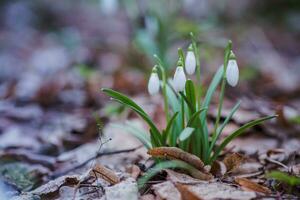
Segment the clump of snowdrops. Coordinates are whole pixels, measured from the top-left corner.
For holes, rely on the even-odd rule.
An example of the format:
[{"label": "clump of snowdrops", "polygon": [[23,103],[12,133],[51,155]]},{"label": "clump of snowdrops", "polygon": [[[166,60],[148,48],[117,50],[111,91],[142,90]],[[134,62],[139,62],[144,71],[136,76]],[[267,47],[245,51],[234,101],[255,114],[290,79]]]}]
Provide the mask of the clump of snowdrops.
[{"label": "clump of snowdrops", "polygon": [[[159,58],[155,56],[157,63],[153,68],[148,83],[148,91],[150,95],[156,95],[161,91],[164,101],[164,110],[167,127],[160,131],[149,116],[140,106],[127,96],[111,89],[103,88],[102,91],[115,100],[128,107],[138,114],[149,126],[149,132],[140,129],[128,122],[124,125],[117,124],[117,126],[126,130],[138,138],[148,149],[165,146],[172,147],[178,147],[183,150],[197,156],[207,165],[211,165],[218,157],[228,143],[245,132],[245,130],[275,117],[276,116],[267,116],[251,121],[240,127],[227,136],[221,142],[219,140],[223,130],[239,107],[241,102],[237,102],[225,119],[221,122],[221,117],[224,95],[227,84],[234,87],[238,84],[239,74],[239,70],[236,57],[232,50],[232,44],[230,40],[225,49],[223,65],[218,69],[213,78],[205,93],[203,91],[203,87],[200,80],[200,67],[199,48],[193,34],[191,34],[192,41],[185,55],[182,49],[178,49],[178,56],[177,67],[175,71],[173,79],[169,81],[163,64]],[[207,123],[207,113],[213,96],[218,87],[220,87],[217,115],[214,124],[214,128],[210,130]],[[193,76],[196,75],[196,82],[186,77]]]}]

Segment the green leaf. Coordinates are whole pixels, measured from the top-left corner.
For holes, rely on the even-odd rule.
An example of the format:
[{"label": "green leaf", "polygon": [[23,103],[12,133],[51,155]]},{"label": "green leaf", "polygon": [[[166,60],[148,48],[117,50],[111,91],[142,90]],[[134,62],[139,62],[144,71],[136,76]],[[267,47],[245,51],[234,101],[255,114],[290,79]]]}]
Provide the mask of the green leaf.
[{"label": "green leaf", "polygon": [[[205,107],[208,109],[213,95],[220,82],[222,79],[223,74],[224,70],[225,69],[221,66],[215,74],[212,81],[211,82],[208,89],[206,93],[205,99],[204,99],[202,107],[204,108]],[[206,119],[207,111],[206,111],[201,114],[201,118],[202,124]]]},{"label": "green leaf", "polygon": [[138,188],[141,189],[147,182],[149,180],[158,173],[162,170],[172,168],[178,168],[183,169],[192,174],[193,172],[197,170],[192,166],[182,161],[178,160],[173,160],[171,161],[167,161],[161,162],[156,165],[152,168],[150,168],[144,176],[138,179]]},{"label": "green leaf", "polygon": [[125,95],[121,93],[115,91],[111,89],[103,88],[102,91],[117,101],[129,107],[134,111],[141,117],[143,118],[145,122],[149,125],[151,129],[156,142],[158,143],[156,145],[162,146],[162,137],[160,133],[160,132],[151,119],[140,106],[138,106],[135,102]]},{"label": "green leaf", "polygon": [[192,105],[189,101],[188,99],[183,92],[179,92],[179,93],[188,107],[191,112],[195,111],[194,110],[194,107]]},{"label": "green leaf", "polygon": [[[178,112],[180,112],[181,108],[181,105],[179,99],[174,91],[168,83],[166,90],[167,88],[168,103],[169,103],[171,108],[173,112],[173,113]],[[182,128],[181,127],[182,116],[180,115],[179,114],[175,121],[176,126],[175,127],[173,131],[172,130],[172,134],[173,136],[174,135],[181,132]],[[175,136],[171,138],[176,138],[174,139],[176,140],[171,143],[174,145],[176,144],[176,142],[177,134],[176,137]]]},{"label": "green leaf", "polygon": [[126,122],[126,124],[122,124],[116,123],[111,124],[112,127],[124,130],[129,133],[136,137],[136,138],[140,140],[140,142],[144,144],[144,145],[147,149],[151,149],[152,147],[149,135],[148,133],[144,131],[139,127],[138,127],[131,122]]},{"label": "green leaf", "polygon": [[164,67],[162,60],[155,54],[154,53],[154,57],[156,61],[158,64],[159,65],[163,68],[164,68],[163,65]]},{"label": "green leaf", "polygon": [[300,185],[300,178],[296,176],[293,176],[289,175],[286,173],[279,171],[271,171],[270,173],[266,174],[267,179],[268,178],[272,178],[277,180],[281,182],[283,182],[291,186],[295,186]]},{"label": "green leaf", "polygon": [[190,118],[187,124],[187,126],[193,127],[195,122],[196,122],[197,119],[200,119],[198,118],[201,113],[206,110],[207,110],[207,108],[203,108],[198,111],[194,113],[193,114]]},{"label": "green leaf", "polygon": [[269,116],[257,119],[250,122],[246,124],[241,127],[225,138],[221,144],[216,150],[213,156],[210,161],[211,162],[212,162],[217,158],[220,153],[226,146],[229,143],[234,139],[244,133],[245,130],[254,126],[260,124],[265,121],[276,117],[276,115],[272,115],[274,116]]},{"label": "green leaf", "polygon": [[[176,117],[177,117],[179,112],[176,112],[169,121],[165,130],[164,133],[163,139],[166,145],[166,141],[169,135],[171,135],[170,137],[170,141],[171,141],[175,141],[176,144],[176,140],[177,139],[176,136],[172,135],[171,132],[172,134],[172,130]],[[172,142],[171,143],[170,145],[173,146],[177,145]],[[175,138],[173,138],[174,136]]]},{"label": "green leaf", "polygon": [[190,127],[186,127],[180,134],[179,137],[179,141],[184,141],[190,137],[194,131],[195,129]]},{"label": "green leaf", "polygon": [[185,86],[185,90],[187,101],[188,101],[191,108],[190,107],[192,114],[195,110],[196,106],[196,102],[195,87],[193,81],[189,79],[188,81],[187,79]]},{"label": "green leaf", "polygon": [[[224,69],[222,65],[215,74],[212,81],[211,82],[207,91],[206,94],[204,101],[202,105],[202,108],[206,107],[208,109],[213,95],[215,91],[223,77]],[[202,158],[205,163],[206,163],[209,155],[207,150],[209,149],[208,132],[208,128],[206,119],[207,115],[207,110],[200,114],[200,119],[202,126],[203,141],[202,150]]]},{"label": "green leaf", "polygon": [[234,114],[238,109],[240,105],[241,101],[238,101],[238,102],[232,109],[229,114],[224,121],[220,127],[219,126],[215,134],[213,135],[211,145],[209,151],[210,152],[211,152],[215,144],[223,130],[228,123],[231,119]]}]

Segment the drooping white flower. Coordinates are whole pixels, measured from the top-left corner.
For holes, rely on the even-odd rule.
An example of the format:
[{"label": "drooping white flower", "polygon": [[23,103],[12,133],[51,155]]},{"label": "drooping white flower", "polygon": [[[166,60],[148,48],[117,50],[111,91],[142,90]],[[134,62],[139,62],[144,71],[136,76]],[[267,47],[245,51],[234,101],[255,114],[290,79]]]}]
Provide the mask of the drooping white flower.
[{"label": "drooping white flower", "polygon": [[184,90],[185,86],[186,78],[183,67],[182,66],[178,66],[176,69],[173,80],[173,85],[176,92],[179,92]]},{"label": "drooping white flower", "polygon": [[233,87],[235,87],[237,85],[239,77],[239,71],[238,66],[236,60],[237,59],[230,59],[228,62],[227,68],[226,71],[226,77],[228,84],[232,86]]},{"label": "drooping white flower", "polygon": [[154,95],[158,93],[160,88],[160,81],[158,75],[156,71],[153,71],[151,74],[150,79],[149,77],[148,87],[148,91],[150,95]]},{"label": "drooping white flower", "polygon": [[196,60],[195,56],[194,51],[190,50],[188,50],[185,61],[185,69],[187,73],[187,74],[191,75],[194,74],[196,67]]}]

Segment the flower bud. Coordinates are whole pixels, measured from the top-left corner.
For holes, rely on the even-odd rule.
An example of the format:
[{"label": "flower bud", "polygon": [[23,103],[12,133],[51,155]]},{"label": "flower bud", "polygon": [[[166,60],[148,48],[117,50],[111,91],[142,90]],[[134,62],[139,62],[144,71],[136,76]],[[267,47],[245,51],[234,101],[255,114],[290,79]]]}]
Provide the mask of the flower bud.
[{"label": "flower bud", "polygon": [[226,71],[226,77],[228,84],[232,86],[233,87],[235,87],[237,85],[239,77],[239,71],[237,63],[234,55],[232,51],[229,59]]},{"label": "flower bud", "polygon": [[150,95],[154,95],[158,93],[159,91],[160,86],[160,82],[157,72],[156,68],[154,67],[152,71],[151,75],[149,79],[148,86],[148,91]]},{"label": "flower bud", "polygon": [[182,66],[178,66],[176,69],[173,80],[173,85],[176,92],[179,92],[184,90],[185,86],[186,78],[183,67]]},{"label": "flower bud", "polygon": [[185,67],[186,73],[190,75],[194,74],[196,67],[196,60],[194,52],[192,47],[190,44],[190,48],[189,46],[186,56],[185,63]]}]

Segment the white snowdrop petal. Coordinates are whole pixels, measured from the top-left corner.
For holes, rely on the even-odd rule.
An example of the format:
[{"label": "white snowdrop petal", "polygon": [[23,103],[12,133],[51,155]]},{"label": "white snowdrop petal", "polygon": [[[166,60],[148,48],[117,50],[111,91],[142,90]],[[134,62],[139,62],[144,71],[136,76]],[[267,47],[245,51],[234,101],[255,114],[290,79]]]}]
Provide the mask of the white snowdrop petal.
[{"label": "white snowdrop petal", "polygon": [[194,74],[196,67],[196,60],[195,55],[193,51],[188,51],[186,56],[185,65],[185,69],[187,73],[188,74],[190,75]]},{"label": "white snowdrop petal", "polygon": [[235,87],[237,85],[239,77],[239,71],[238,66],[236,60],[229,60],[226,72],[226,77],[228,84],[232,86],[233,87]]},{"label": "white snowdrop petal", "polygon": [[158,93],[159,92],[160,84],[159,78],[157,73],[151,73],[151,74],[148,84],[148,91],[150,95],[153,95]]},{"label": "white snowdrop petal", "polygon": [[176,92],[183,91],[185,87],[186,78],[183,67],[177,67],[174,75],[173,82],[174,88]]}]

